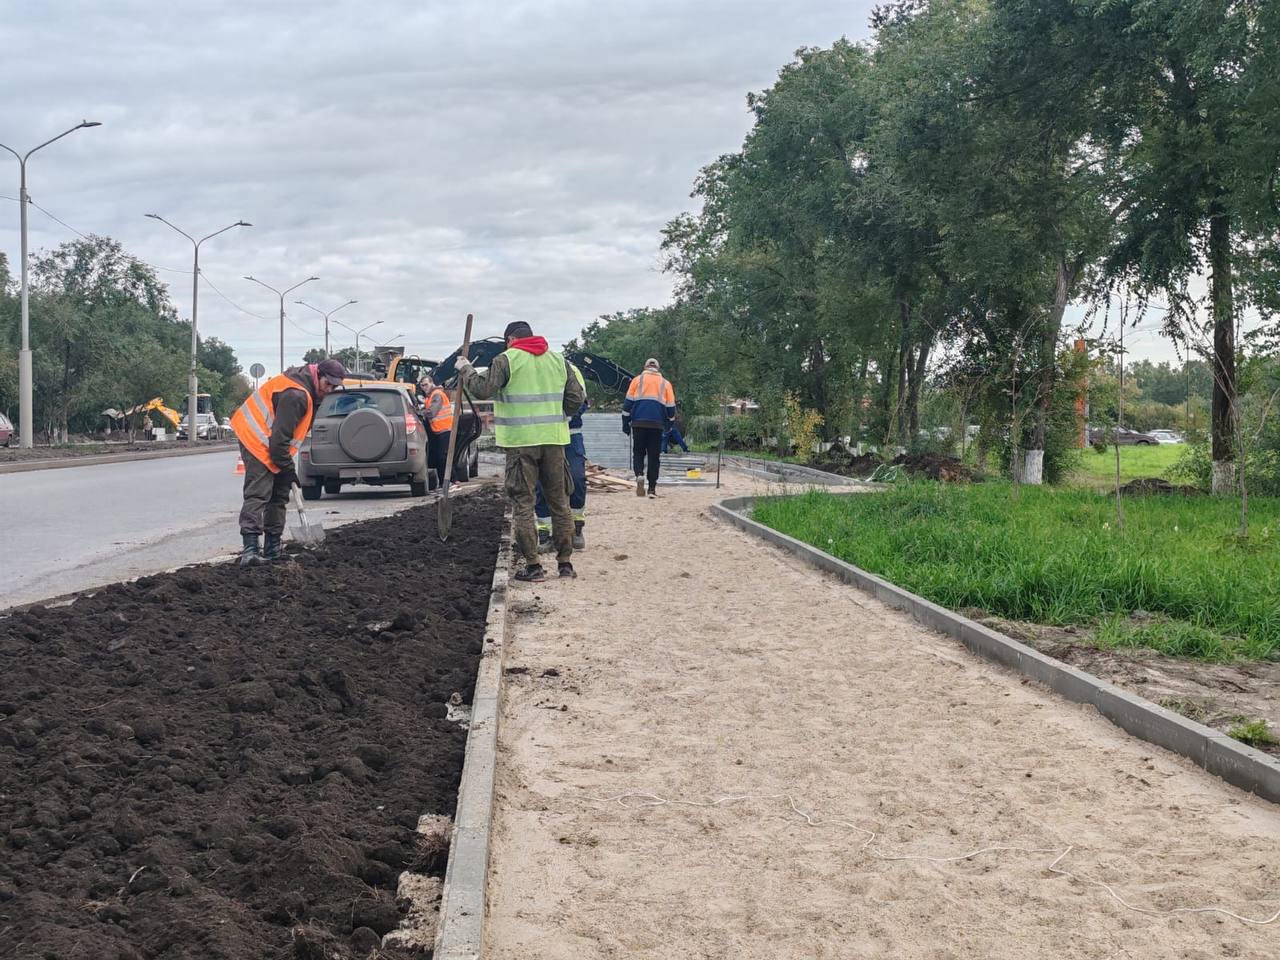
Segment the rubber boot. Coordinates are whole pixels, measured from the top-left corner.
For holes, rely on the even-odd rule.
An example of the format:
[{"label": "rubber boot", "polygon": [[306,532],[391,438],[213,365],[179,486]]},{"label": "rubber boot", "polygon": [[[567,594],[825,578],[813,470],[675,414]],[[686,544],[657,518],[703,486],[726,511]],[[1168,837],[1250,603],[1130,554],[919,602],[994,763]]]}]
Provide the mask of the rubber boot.
[{"label": "rubber boot", "polygon": [[636,497],[644,497],[645,493],[645,478],[641,475],[637,475],[635,479]]},{"label": "rubber boot", "polygon": [[283,547],[282,540],[282,534],[278,533],[266,533],[264,539],[264,543],[262,555],[267,562],[284,560],[288,559]]},{"label": "rubber boot", "polygon": [[585,549],[584,525],[585,521],[581,520],[574,520],[574,532],[572,542],[573,549],[576,551]]},{"label": "rubber boot", "polygon": [[555,548],[550,530],[539,528],[537,532],[538,536],[538,553],[541,554],[553,552]]},{"label": "rubber boot", "polygon": [[242,550],[239,557],[239,566],[246,566],[260,565],[264,562],[261,554],[258,535],[254,534],[242,534]]}]

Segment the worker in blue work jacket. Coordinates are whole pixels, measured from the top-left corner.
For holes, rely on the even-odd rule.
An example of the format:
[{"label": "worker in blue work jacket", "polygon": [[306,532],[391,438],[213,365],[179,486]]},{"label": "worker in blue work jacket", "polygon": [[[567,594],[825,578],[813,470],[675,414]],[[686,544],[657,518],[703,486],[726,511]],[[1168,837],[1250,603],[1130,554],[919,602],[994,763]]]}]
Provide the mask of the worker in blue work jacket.
[{"label": "worker in blue work jacket", "polygon": [[[586,483],[586,458],[582,432],[582,415],[588,409],[589,403],[584,401],[576,414],[568,419],[570,442],[565,449],[566,466],[572,481],[572,489],[569,496],[569,502],[574,521],[573,550],[585,549],[584,525],[587,488]],[[539,553],[547,553],[554,549],[551,514],[540,482],[536,492],[535,510]],[[581,372],[574,364],[568,365],[585,391],[585,381]]]}]

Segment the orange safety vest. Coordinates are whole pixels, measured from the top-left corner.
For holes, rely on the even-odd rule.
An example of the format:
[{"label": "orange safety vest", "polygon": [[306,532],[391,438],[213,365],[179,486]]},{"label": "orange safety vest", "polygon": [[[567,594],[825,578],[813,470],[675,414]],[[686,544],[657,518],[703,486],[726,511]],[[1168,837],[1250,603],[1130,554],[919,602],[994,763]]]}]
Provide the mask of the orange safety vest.
[{"label": "orange safety vest", "polygon": [[669,407],[676,405],[673,387],[661,374],[650,371],[645,371],[631,380],[627,393],[628,398],[633,400],[648,399],[655,400]]},{"label": "orange safety vest", "polygon": [[453,406],[447,394],[443,389],[435,387],[426,399],[426,405],[428,409],[436,393],[440,394],[443,401],[439,410],[429,423],[430,428],[433,433],[452,431],[454,424]]},{"label": "orange safety vest", "polygon": [[282,373],[269,379],[240,406],[231,418],[232,429],[245,448],[273,473],[278,473],[280,469],[271,461],[269,449],[271,435],[275,419],[274,400],[276,394],[289,389],[301,389],[307,397],[307,409],[294,434],[290,448],[290,456],[296,456],[299,446],[309,431],[313,420],[314,404],[310,391],[301,386],[297,381]]}]

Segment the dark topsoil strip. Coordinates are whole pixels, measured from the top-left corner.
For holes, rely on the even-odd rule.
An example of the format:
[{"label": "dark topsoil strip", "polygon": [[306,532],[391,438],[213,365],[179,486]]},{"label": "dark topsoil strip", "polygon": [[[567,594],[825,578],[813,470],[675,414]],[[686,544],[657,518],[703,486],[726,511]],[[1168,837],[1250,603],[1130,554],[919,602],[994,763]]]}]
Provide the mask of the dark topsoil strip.
[{"label": "dark topsoil strip", "polygon": [[123,443],[97,443],[68,446],[35,446],[31,448],[9,447],[0,447],[0,464],[14,462],[71,459],[83,457],[124,454],[151,454],[192,447],[233,449],[235,445],[234,440],[198,440],[194,445],[184,441],[158,441]]},{"label": "dark topsoil strip", "polygon": [[0,957],[77,959],[347,957],[352,946],[395,927],[400,917],[394,898],[398,874],[406,865],[440,873],[443,861],[414,847],[419,814],[453,814],[466,732],[444,717],[452,693],[471,702],[503,509],[498,497],[483,494],[456,501],[450,543],[439,543],[434,504],[332,533],[323,548],[290,564],[244,570],[232,564],[201,566],[110,587],[61,609],[35,608],[0,619]]}]

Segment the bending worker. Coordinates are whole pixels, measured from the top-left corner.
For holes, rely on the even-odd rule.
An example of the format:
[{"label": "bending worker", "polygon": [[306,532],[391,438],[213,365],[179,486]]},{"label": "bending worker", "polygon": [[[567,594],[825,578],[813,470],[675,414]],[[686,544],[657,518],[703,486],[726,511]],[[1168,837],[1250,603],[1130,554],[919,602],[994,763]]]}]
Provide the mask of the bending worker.
[{"label": "bending worker", "polygon": [[658,359],[651,358],[646,360],[643,372],[631,380],[624,403],[622,417],[623,431],[632,436],[633,462],[637,497],[645,496],[646,466],[647,461],[647,482],[649,498],[655,498],[660,469],[660,452],[663,436],[676,415],[676,402],[673,387],[661,374]]},{"label": "bending worker", "polygon": [[546,339],[533,335],[530,325],[520,321],[509,324],[504,333],[507,349],[493,360],[484,376],[476,371],[467,357],[461,355],[456,363],[462,386],[477,399],[494,399],[495,443],[506,451],[505,488],[513,506],[517,544],[527,566],[514,577],[522,581],[542,581],[546,577],[538,558],[534,513],[535,487],[541,480],[552,519],[552,531],[560,577],[576,577],[571,561],[573,525],[569,504],[565,452],[571,438],[566,418],[578,412],[585,400],[585,390],[561,354],[549,351]]},{"label": "bending worker", "polygon": [[[569,502],[574,524],[573,547],[576,552],[585,548],[584,526],[587,489],[586,478],[586,458],[582,432],[582,416],[590,405],[584,401],[578,412],[568,419],[570,441],[565,453],[572,488],[569,495]],[[539,483],[536,492],[535,511],[539,553],[550,552],[554,547],[551,535],[551,516],[541,483]],[[585,391],[585,381],[579,369],[573,363],[568,365]]]},{"label": "bending worker", "polygon": [[423,397],[424,419],[428,429],[428,467],[435,470],[439,484],[443,485],[450,434],[454,427],[454,414],[452,405],[445,390],[435,384],[431,376],[427,375],[420,380],[419,385]]},{"label": "bending worker", "polygon": [[[242,547],[239,563],[245,566],[283,558],[282,539],[291,487],[298,484],[294,458],[313,421],[316,403],[342,384],[346,371],[341,361],[331,358],[318,363],[291,368],[267,380],[231,416],[231,426],[238,439],[245,468],[242,509],[239,516]],[[265,531],[265,545],[260,548],[258,539]]]}]

